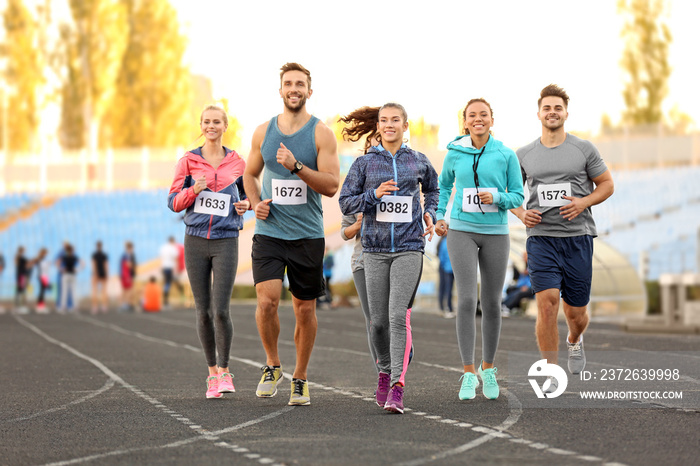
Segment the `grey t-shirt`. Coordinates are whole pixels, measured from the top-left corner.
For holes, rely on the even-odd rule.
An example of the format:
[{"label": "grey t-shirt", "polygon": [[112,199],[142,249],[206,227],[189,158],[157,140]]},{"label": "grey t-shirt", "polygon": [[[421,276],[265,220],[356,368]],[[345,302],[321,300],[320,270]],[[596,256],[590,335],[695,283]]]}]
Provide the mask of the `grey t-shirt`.
[{"label": "grey t-shirt", "polygon": [[570,192],[572,197],[583,197],[588,195],[595,189],[592,179],[604,173],[608,169],[593,143],[567,133],[566,139],[561,145],[551,148],[543,146],[539,138],[516,151],[529,192],[526,209],[535,209],[542,212],[542,222],[532,228],[527,228],[527,236],[536,236],[568,237],[586,235],[597,236],[596,226],[589,207],[571,221],[564,219],[559,210],[560,206],[570,203],[560,197],[566,192]]}]

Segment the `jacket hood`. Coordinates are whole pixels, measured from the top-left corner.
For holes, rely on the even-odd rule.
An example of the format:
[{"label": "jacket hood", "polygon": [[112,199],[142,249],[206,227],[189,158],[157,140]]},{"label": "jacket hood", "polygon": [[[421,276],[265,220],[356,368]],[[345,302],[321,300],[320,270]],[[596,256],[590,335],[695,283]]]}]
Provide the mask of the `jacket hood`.
[{"label": "jacket hood", "polygon": [[[201,146],[186,152],[185,157],[195,160],[200,160],[203,158],[202,151],[202,146]],[[233,155],[238,156],[235,150],[227,148],[226,146],[223,146],[226,154],[225,158],[229,157],[232,153]]]},{"label": "jacket hood", "polygon": [[[472,146],[470,135],[461,135],[447,145],[447,150],[454,150],[465,154],[476,155],[481,152],[481,149],[477,149]],[[498,150],[503,145],[501,141],[496,140],[493,136],[490,136],[486,144],[486,148],[484,152]]]},{"label": "jacket hood", "polygon": [[[387,150],[383,148],[380,144],[379,146],[371,146],[368,150],[366,155],[371,153],[380,154],[384,154],[391,157],[391,153]],[[404,142],[401,146],[395,155],[398,155],[406,151],[410,151],[410,149]]]}]

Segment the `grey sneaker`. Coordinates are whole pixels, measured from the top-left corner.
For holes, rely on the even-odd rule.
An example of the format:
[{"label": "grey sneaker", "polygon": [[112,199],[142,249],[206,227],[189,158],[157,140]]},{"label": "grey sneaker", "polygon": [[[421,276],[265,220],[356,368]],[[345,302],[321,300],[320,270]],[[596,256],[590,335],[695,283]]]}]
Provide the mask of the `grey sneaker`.
[{"label": "grey sneaker", "polygon": [[552,377],[548,377],[548,379],[550,383],[548,387],[543,390],[543,393],[554,393],[558,388],[558,382],[556,378]]},{"label": "grey sneaker", "polygon": [[582,335],[579,339],[579,342],[573,344],[569,343],[567,337],[568,357],[568,368],[570,373],[575,375],[580,373],[584,369],[586,364],[586,360],[583,345],[583,340]]}]

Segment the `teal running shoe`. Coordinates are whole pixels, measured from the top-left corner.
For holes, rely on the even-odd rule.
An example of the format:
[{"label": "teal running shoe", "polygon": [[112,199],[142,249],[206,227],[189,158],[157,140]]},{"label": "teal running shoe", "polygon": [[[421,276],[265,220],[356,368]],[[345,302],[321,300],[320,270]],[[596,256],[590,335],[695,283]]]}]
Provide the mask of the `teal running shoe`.
[{"label": "teal running shoe", "polygon": [[459,400],[470,400],[475,398],[476,394],[476,389],[479,385],[479,381],[475,373],[467,372],[460,377],[462,381],[461,387],[459,393]]},{"label": "teal running shoe", "polygon": [[487,369],[482,369],[481,364],[478,369],[478,373],[483,383],[483,393],[486,398],[491,399],[497,399],[500,393],[499,386],[496,380],[497,368],[495,367]]}]

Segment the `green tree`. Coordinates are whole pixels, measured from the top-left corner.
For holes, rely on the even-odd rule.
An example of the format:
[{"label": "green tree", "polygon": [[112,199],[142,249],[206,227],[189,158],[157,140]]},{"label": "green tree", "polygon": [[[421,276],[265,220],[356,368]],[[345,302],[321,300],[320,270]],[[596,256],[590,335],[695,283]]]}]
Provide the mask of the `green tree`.
[{"label": "green tree", "polygon": [[668,93],[668,81],[672,70],[668,62],[669,48],[673,38],[666,22],[667,8],[665,0],[618,0],[618,10],[626,19],[621,35],[625,43],[621,65],[627,75],[623,95],[626,106],[622,119],[623,123],[631,125],[655,124],[663,121],[662,103]]},{"label": "green tree", "polygon": [[118,0],[69,0],[73,24],[62,29],[62,37],[66,44],[66,74],[67,78],[63,91],[63,120],[62,124],[64,144],[70,147],[85,147],[93,153],[100,145],[101,123],[109,107],[112,103],[117,80],[128,38],[128,27],[125,3]]},{"label": "green tree", "polygon": [[182,60],[187,46],[185,37],[181,34],[176,12],[167,0],[123,0],[128,16],[128,42],[117,81],[115,100],[109,111],[109,137],[114,147],[135,147],[139,146],[170,147],[181,145],[189,145],[196,134],[196,126],[199,116],[194,110],[192,103],[194,93],[192,76]]},{"label": "green tree", "polygon": [[39,108],[39,91],[45,81],[42,68],[42,58],[37,46],[39,31],[38,22],[27,8],[22,0],[8,0],[3,16],[5,35],[4,42],[0,47],[0,53],[5,60],[4,81],[0,106],[2,106],[0,131],[7,130],[7,134],[1,134],[0,139],[8,145],[2,148],[11,151],[28,152],[36,148]]}]

